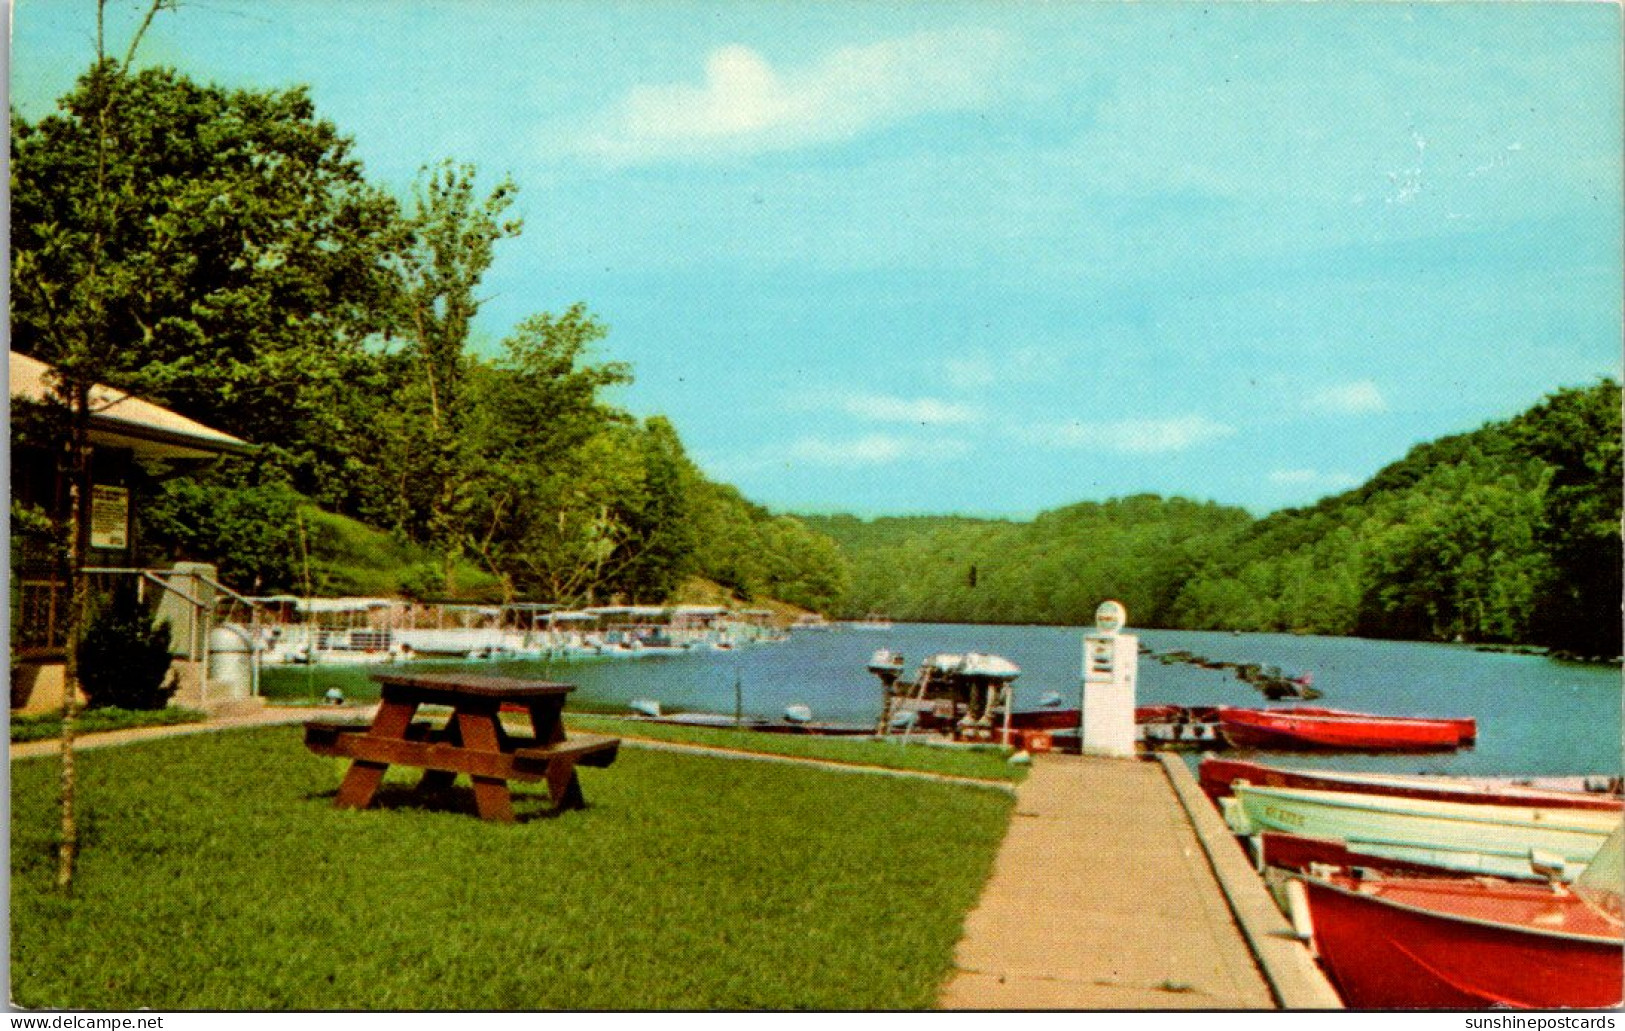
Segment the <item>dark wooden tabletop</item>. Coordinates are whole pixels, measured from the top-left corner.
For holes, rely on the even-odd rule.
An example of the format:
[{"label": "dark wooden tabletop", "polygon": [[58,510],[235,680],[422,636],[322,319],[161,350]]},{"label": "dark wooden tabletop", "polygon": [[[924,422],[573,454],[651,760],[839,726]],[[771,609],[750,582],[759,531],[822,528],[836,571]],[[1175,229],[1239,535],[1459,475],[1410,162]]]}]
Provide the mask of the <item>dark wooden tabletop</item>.
[{"label": "dark wooden tabletop", "polygon": [[454,673],[425,674],[419,673],[374,673],[371,678],[386,687],[443,695],[463,695],[471,697],[514,701],[564,695],[574,690],[573,685],[522,678]]}]

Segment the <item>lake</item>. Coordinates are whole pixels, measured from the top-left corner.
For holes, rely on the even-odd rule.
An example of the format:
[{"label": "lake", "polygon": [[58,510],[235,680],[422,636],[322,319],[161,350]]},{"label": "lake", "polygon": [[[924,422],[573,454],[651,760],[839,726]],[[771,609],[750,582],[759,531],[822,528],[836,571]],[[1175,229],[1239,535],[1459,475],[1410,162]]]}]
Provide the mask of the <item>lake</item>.
[{"label": "lake", "polygon": [[[1324,697],[1313,704],[1395,715],[1476,716],[1480,739],[1473,749],[1438,755],[1306,755],[1290,757],[1293,764],[1412,772],[1549,775],[1621,772],[1621,672],[1615,667],[1559,662],[1542,657],[1480,652],[1465,646],[1309,636],[1137,630],[1142,643],[1160,653],[1181,649],[1216,660],[1276,665],[1289,673],[1311,672]],[[622,713],[632,699],[655,698],[669,711],[733,712],[737,683],[746,715],[777,717],[790,704],[806,704],[821,721],[872,720],[880,704],[879,681],[863,668],[870,655],[882,646],[905,653],[910,674],[918,660],[934,652],[992,652],[1012,660],[1024,670],[1016,685],[1018,706],[1030,706],[1052,689],[1078,704],[1082,628],[900,623],[889,631],[845,629],[798,631],[785,643],[755,645],[731,652],[697,652],[661,658],[411,664],[424,672],[462,669],[554,679],[578,685],[571,708]],[[1138,703],[1262,706],[1262,696],[1229,673],[1140,657]],[[353,700],[377,696],[366,676],[376,667],[274,667],[264,671],[261,691],[275,700],[313,699],[337,685]]]}]

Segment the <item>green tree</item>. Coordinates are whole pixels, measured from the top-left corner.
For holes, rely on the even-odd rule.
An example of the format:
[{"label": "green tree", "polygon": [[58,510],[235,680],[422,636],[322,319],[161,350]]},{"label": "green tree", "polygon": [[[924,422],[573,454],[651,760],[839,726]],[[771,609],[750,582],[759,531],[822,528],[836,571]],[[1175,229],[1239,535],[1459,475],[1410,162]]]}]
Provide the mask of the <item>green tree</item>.
[{"label": "green tree", "polygon": [[1621,387],[1617,381],[1606,380],[1590,387],[1559,391],[1515,423],[1519,445],[1551,470],[1544,486],[1538,540],[1550,563],[1541,585],[1542,601],[1535,620],[1542,643],[1582,656],[1614,657],[1621,654],[1621,482]]},{"label": "green tree", "polygon": [[[593,345],[607,335],[607,329],[579,303],[558,317],[545,312],[525,319],[503,343],[503,355],[493,363],[474,363],[470,369],[465,440],[479,467],[471,477],[465,545],[501,581],[510,600],[519,586],[568,585],[573,593],[595,578],[584,571],[598,566],[602,541],[593,535],[606,502],[589,502],[580,481],[606,473],[578,460],[583,449],[610,426],[626,422],[625,416],[602,401],[601,390],[630,381],[630,370],[624,363],[591,361]],[[592,518],[573,518],[568,509],[584,504],[598,510]],[[527,562],[526,550],[540,551]],[[596,543],[582,544],[581,534]]]},{"label": "green tree", "polygon": [[478,196],[474,167],[447,161],[436,167],[423,169],[414,190],[413,206],[405,218],[407,241],[390,263],[398,284],[393,328],[405,341],[411,379],[397,398],[399,411],[385,426],[394,447],[386,454],[393,482],[399,486],[395,522],[413,537],[430,542],[444,554],[447,587],[454,590],[454,564],[469,539],[473,482],[480,469],[463,431],[468,409],[463,388],[470,362],[465,352],[473,320],[482,302],[476,291],[493,258],[497,241],[518,235],[523,223],[507,214],[516,194],[512,181],[504,179],[483,199]]},{"label": "green tree", "polygon": [[305,90],[231,90],[197,83],[169,69],[134,72],[104,59],[84,75],[53,114],[33,124],[14,116],[12,133],[13,347],[51,361],[63,352],[58,338],[77,320],[92,320],[108,343],[97,371],[103,382],[133,390],[219,429],[278,448],[308,491],[338,477],[348,438],[361,428],[344,418],[358,378],[372,362],[361,344],[381,328],[392,283],[383,259],[399,241],[396,204],[365,181],[348,139],[317,116]]}]

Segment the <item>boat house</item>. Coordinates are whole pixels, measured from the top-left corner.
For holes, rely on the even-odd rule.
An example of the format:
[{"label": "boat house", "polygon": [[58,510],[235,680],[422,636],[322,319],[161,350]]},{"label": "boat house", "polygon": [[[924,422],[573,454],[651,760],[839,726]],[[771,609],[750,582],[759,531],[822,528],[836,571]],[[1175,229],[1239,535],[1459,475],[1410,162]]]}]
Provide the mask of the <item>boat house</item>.
[{"label": "boat house", "polygon": [[[10,541],[13,672],[11,688],[11,711],[26,713],[54,708],[61,703],[63,652],[69,590],[48,533],[30,513],[62,526],[67,517],[68,485],[61,461],[65,441],[36,439],[18,429],[27,408],[49,402],[53,388],[50,365],[14,351],[9,354],[9,395],[12,405],[11,460],[11,497],[14,516]],[[184,475],[223,455],[247,453],[251,444],[114,388],[98,385],[92,389],[90,422],[92,498],[87,567],[129,570],[143,562],[137,507],[142,488],[167,477]]]}]

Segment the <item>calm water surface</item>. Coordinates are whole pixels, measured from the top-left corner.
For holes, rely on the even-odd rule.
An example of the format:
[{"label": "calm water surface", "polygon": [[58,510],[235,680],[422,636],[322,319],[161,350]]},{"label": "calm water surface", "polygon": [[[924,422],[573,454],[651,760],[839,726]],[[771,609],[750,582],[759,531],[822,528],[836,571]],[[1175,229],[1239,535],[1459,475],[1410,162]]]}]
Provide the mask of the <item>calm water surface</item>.
[{"label": "calm water surface", "polygon": [[[1539,657],[1484,653],[1460,646],[1340,638],[1138,630],[1142,643],[1159,652],[1181,649],[1214,659],[1276,665],[1291,673],[1310,672],[1324,696],[1317,704],[1386,714],[1473,716],[1480,722],[1477,747],[1452,754],[1291,756],[1294,765],[1421,772],[1548,775],[1621,772],[1621,676],[1618,668],[1558,662]],[[1017,706],[1030,705],[1053,689],[1077,704],[1082,632],[1081,628],[902,624],[889,631],[838,629],[797,633],[786,643],[757,645],[729,653],[699,652],[663,658],[412,664],[425,672],[465,669],[556,679],[577,685],[571,708],[621,713],[632,699],[655,698],[669,711],[733,712],[737,684],[746,715],[777,717],[790,704],[808,704],[820,720],[874,720],[880,703],[879,681],[863,668],[872,651],[884,647],[904,652],[911,673],[918,660],[934,652],[990,651],[1016,662],[1024,671],[1017,683]],[[1149,656],[1141,656],[1138,701],[1148,703],[1263,705],[1260,695],[1225,671],[1206,670],[1183,664],[1163,665]],[[365,667],[267,669],[261,689],[275,699],[313,698],[337,685],[352,699],[376,696]]]}]

